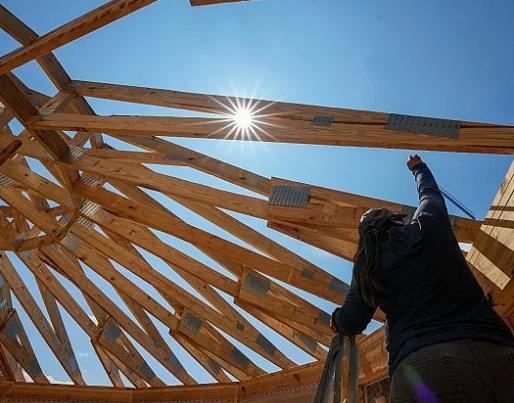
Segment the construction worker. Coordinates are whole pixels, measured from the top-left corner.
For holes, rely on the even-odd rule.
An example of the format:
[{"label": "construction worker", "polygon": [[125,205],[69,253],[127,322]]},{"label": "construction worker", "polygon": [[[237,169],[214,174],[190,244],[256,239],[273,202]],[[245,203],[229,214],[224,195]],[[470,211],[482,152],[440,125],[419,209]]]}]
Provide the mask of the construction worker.
[{"label": "construction worker", "polygon": [[344,305],[332,313],[332,329],[345,336],[359,334],[366,328],[378,306],[386,315],[387,349],[389,353],[390,397],[392,402],[453,402],[482,403],[489,402],[514,403],[514,338],[512,332],[494,310],[468,267],[453,232],[444,199],[432,174],[426,164],[415,154],[407,163],[415,178],[419,195],[419,206],[411,222],[404,222],[404,215],[395,214],[384,208],[371,209],[362,216],[359,227],[359,243],[354,262],[352,283]]}]

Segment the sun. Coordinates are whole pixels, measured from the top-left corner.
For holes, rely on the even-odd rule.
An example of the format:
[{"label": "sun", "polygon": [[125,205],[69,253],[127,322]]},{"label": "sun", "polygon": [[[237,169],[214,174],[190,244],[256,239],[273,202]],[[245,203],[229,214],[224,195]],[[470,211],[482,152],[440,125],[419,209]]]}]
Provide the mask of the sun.
[{"label": "sun", "polygon": [[278,125],[267,119],[279,114],[277,113],[262,113],[273,105],[273,102],[262,101],[251,98],[249,99],[233,97],[226,97],[226,103],[219,99],[211,96],[211,100],[216,103],[221,107],[221,119],[217,119],[209,120],[208,123],[223,123],[212,133],[226,132],[224,138],[237,138],[247,140],[260,140],[262,136],[272,137],[265,128],[273,125],[278,127]]},{"label": "sun", "polygon": [[252,127],[254,118],[252,111],[246,107],[237,107],[233,115],[233,120],[238,129],[245,131]]}]

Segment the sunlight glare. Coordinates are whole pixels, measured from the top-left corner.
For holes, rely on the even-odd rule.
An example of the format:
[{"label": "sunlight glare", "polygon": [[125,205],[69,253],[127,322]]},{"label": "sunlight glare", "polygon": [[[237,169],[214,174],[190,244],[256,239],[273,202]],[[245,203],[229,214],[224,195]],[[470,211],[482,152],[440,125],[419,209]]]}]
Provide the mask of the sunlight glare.
[{"label": "sunlight glare", "polygon": [[249,129],[252,125],[253,121],[253,115],[251,111],[247,108],[245,107],[238,107],[235,112],[233,117],[234,121],[238,129],[245,130]]}]

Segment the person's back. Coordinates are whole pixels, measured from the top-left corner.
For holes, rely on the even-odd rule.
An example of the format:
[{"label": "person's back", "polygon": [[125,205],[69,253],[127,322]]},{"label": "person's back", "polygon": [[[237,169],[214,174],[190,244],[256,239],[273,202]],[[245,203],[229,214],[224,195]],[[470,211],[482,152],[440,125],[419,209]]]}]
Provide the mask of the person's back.
[{"label": "person's back", "polygon": [[[405,225],[399,225],[391,218],[387,221],[380,212],[372,212],[376,217],[367,218],[361,225],[360,258],[371,254],[369,243],[375,242],[379,257],[374,267],[356,260],[356,270],[350,291],[344,306],[334,312],[333,319],[336,329],[344,334],[359,334],[370,321],[377,305],[386,313],[390,373],[392,374],[391,401],[478,401],[514,401],[514,347],[514,339],[510,330],[494,311],[467,265],[453,232],[442,196],[428,167],[420,161],[413,170],[418,186],[420,205],[412,221]],[[493,386],[483,384],[484,380],[472,382],[474,369],[477,377],[484,378],[486,368],[494,373]],[[368,282],[375,291],[376,298],[369,297],[365,289]],[[490,359],[494,361],[487,365],[481,361]],[[472,391],[479,386],[480,395]]]}]

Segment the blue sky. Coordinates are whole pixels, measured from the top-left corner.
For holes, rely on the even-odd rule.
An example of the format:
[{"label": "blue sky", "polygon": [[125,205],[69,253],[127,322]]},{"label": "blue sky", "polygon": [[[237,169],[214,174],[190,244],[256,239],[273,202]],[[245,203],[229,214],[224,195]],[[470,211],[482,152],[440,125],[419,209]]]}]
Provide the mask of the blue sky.
[{"label": "blue sky", "polygon": [[[514,3],[507,1],[485,2],[475,1],[390,1],[266,0],[191,9],[187,0],[162,0],[59,49],[54,52],[72,78],[216,94],[246,96],[303,103],[498,123],[514,124],[514,80],[512,73],[514,46],[504,46],[514,38]],[[405,203],[414,204],[417,198],[413,181],[404,164],[411,151],[180,139],[179,143],[269,177],[277,176]],[[483,218],[512,158],[508,156],[421,152],[442,185]],[[35,0],[1,0],[3,4],[41,35],[99,5],[103,1]],[[262,221],[237,216],[345,280],[349,281],[351,266],[343,260],[268,231]],[[106,383],[107,379],[93,355],[87,339],[67,316],[66,321],[86,379],[90,383]],[[178,114],[166,109],[90,99],[97,114]],[[58,380],[67,380],[66,376],[22,311],[22,315],[46,373]],[[31,62],[15,70],[28,86],[50,95],[57,92],[35,63]],[[184,169],[156,167],[159,171],[231,190],[239,190],[209,176]],[[230,239],[234,239],[165,199],[160,199],[192,223]],[[299,363],[308,362],[308,357],[280,339],[279,344]],[[156,257],[147,255],[154,267],[178,281],[178,276]],[[197,251],[172,238],[161,234],[164,239],[204,261],[209,261]],[[19,45],[1,31],[0,53],[6,53]],[[198,366],[190,364],[193,375],[203,382],[211,380]],[[88,275],[116,300],[112,289],[89,270]],[[14,259],[30,288],[36,286],[27,271]],[[174,382],[156,363],[156,371],[165,381]],[[188,358],[175,343],[168,338],[181,357]],[[329,311],[333,306],[313,299],[318,304]],[[155,295],[145,284],[127,274],[130,278]],[[269,364],[255,357],[264,368],[273,369]],[[76,289],[73,294],[83,303]]]}]

